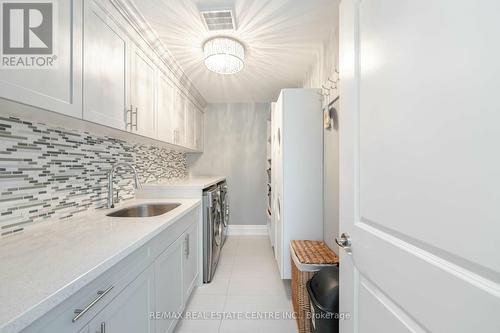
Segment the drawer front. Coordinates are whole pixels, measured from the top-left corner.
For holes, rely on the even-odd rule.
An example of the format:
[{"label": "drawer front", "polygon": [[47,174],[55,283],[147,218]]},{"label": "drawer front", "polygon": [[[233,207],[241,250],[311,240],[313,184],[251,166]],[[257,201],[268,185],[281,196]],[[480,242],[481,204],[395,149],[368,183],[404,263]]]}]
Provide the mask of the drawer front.
[{"label": "drawer front", "polygon": [[[151,244],[148,243],[121,261],[84,287],[77,293],[51,311],[21,332],[26,333],[36,332],[43,333],[63,332],[68,333],[80,331],[92,318],[108,304],[137,276],[152,263],[151,252]],[[73,322],[73,320],[76,316],[75,310],[79,309],[82,310],[89,306],[87,311],[79,318]],[[107,291],[104,295],[100,295],[99,292]]]}]

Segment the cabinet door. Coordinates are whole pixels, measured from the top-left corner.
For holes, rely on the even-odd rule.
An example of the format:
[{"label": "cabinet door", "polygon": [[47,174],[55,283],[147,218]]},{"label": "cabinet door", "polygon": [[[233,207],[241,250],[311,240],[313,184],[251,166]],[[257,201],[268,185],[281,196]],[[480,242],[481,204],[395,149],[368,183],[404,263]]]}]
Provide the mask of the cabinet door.
[{"label": "cabinet door", "polygon": [[[57,6],[53,7],[55,18],[51,21],[54,23],[52,41],[53,39],[53,54],[43,55],[45,60],[54,59],[54,67],[30,69],[18,69],[14,67],[10,69],[0,69],[0,97],[25,104],[75,117],[82,118],[82,52],[81,48],[82,40],[82,0],[67,0],[65,1],[57,1]],[[22,40],[16,47],[32,47],[32,39],[25,44]],[[17,13],[21,13],[25,16],[31,15],[27,9],[17,9]],[[19,58],[31,58],[32,54],[19,55]],[[39,42],[50,46],[48,41],[40,41],[34,46],[39,46]],[[42,15],[42,24],[44,19]]]},{"label": "cabinet door", "polygon": [[84,104],[83,119],[122,130],[126,130],[126,122],[127,94],[126,90],[127,62],[127,50],[129,42],[122,30],[115,24],[108,14],[97,5],[95,0],[91,0],[84,3]]},{"label": "cabinet door", "polygon": [[[183,247],[184,237],[181,236],[166,250],[158,258],[155,263],[156,293],[155,291],[156,303],[156,311],[163,313],[179,313],[182,311],[184,299],[183,294],[182,266],[183,254]],[[162,320],[156,320],[156,333],[162,333],[171,332],[175,326],[176,322],[176,318],[162,318]]]},{"label": "cabinet door", "polygon": [[131,88],[131,103],[133,107],[133,111],[132,124],[131,128],[133,132],[152,138],[156,138],[155,87],[155,82],[156,66],[150,58],[138,47],[134,45],[132,48],[131,80],[130,84]]},{"label": "cabinet door", "polygon": [[174,110],[174,89],[172,84],[168,78],[161,72],[158,79],[158,88],[157,92],[158,96],[157,103],[157,110],[158,120],[157,127],[158,139],[170,143],[174,143],[173,136],[174,138],[173,132],[174,124],[173,126]]},{"label": "cabinet door", "polygon": [[195,147],[195,107],[189,100],[188,102],[187,100],[185,110],[186,108],[186,121],[185,125],[186,133],[186,147],[194,149]]},{"label": "cabinet door", "polygon": [[187,300],[191,293],[197,282],[198,273],[198,223],[194,223],[187,231],[184,236],[183,249],[183,281],[184,299]]},{"label": "cabinet door", "polygon": [[195,149],[200,152],[203,151],[204,135],[203,128],[204,130],[204,113],[196,108],[195,113]]},{"label": "cabinet door", "polygon": [[186,103],[184,95],[178,90],[176,92],[175,104],[174,121],[173,120],[174,128],[173,132],[174,136],[174,144],[181,145],[185,145],[185,103]]},{"label": "cabinet door", "polygon": [[[139,332],[150,333],[154,333],[154,320],[150,320],[150,316],[155,310],[154,306],[155,288],[154,281],[155,277],[154,270],[154,266],[152,265],[142,273],[129,285],[106,307],[88,324],[88,332],[123,333],[134,333]],[[82,332],[87,332],[85,328]]]}]

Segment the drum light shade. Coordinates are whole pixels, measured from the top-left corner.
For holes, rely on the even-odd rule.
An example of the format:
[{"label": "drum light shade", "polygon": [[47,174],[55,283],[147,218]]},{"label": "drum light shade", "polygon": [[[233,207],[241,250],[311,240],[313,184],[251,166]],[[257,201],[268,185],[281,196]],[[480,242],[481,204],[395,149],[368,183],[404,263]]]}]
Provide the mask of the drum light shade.
[{"label": "drum light shade", "polygon": [[244,66],[245,49],[241,43],[233,38],[225,37],[216,37],[207,41],[203,46],[205,59],[204,61],[207,68],[212,71],[219,74],[234,74],[242,70]]}]

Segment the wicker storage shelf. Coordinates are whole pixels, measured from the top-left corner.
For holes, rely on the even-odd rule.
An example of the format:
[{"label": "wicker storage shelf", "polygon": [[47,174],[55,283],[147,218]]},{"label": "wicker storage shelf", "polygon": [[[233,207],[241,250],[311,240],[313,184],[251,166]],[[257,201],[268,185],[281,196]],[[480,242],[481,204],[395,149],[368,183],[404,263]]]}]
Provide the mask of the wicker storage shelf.
[{"label": "wicker storage shelf", "polygon": [[292,273],[292,279],[291,283],[293,307],[297,317],[296,317],[299,333],[311,333],[310,304],[309,298],[306,287],[306,283],[313,275],[317,271],[326,266],[338,265],[338,257],[323,241],[299,240],[291,240],[290,246]]}]

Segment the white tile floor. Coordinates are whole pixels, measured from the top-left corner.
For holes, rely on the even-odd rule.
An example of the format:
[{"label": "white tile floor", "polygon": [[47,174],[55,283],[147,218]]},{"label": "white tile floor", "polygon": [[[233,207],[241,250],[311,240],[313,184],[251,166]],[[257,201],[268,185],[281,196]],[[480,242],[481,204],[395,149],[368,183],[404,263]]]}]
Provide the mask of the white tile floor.
[{"label": "white tile floor", "polygon": [[[222,252],[221,258],[213,281],[197,289],[193,295],[185,312],[197,315],[202,314],[211,319],[190,319],[186,318],[178,324],[175,333],[243,333],[248,332],[269,333],[292,333],[297,332],[296,324],[293,319],[249,319],[248,316],[254,316],[258,313],[268,316],[291,314],[292,310],[289,283],[283,282],[280,278],[268,237],[264,236],[233,236],[228,238]],[[211,315],[214,311],[216,314],[213,319]],[[217,315],[226,317],[217,319]]]}]

